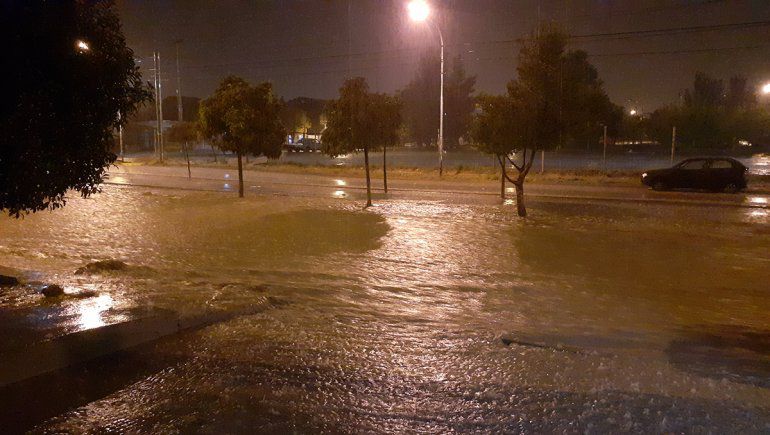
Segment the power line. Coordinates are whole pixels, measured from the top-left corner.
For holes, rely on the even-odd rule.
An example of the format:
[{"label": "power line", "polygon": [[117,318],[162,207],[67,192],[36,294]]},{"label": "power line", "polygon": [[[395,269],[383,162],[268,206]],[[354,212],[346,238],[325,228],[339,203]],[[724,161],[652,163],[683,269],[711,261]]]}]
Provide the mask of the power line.
[{"label": "power line", "polygon": [[600,33],[577,35],[571,35],[570,39],[603,38],[615,39],[627,37],[662,36],[672,34],[689,33],[738,29],[742,30],[752,28],[770,26],[770,21],[757,21],[753,22],[735,23],[716,25],[695,26],[687,27],[677,27],[661,29],[642,30],[606,33]]}]

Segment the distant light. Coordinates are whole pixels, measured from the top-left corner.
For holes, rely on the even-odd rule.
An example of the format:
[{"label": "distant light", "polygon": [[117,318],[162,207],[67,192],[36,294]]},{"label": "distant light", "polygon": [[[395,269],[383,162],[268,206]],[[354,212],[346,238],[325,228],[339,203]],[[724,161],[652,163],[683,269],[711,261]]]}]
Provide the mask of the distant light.
[{"label": "distant light", "polygon": [[430,14],[430,6],[423,0],[414,0],[407,4],[407,7],[410,18],[414,21],[421,22],[426,20]]},{"label": "distant light", "polygon": [[770,94],[770,82],[767,82],[762,88],[762,93],[766,95]]},{"label": "distant light", "polygon": [[344,180],[336,179],[335,182],[337,186],[346,186],[346,182]]},{"label": "distant light", "polygon": [[76,48],[81,52],[85,52],[90,50],[90,46],[89,45],[86,41],[82,40],[77,40],[76,43]]},{"label": "distant light", "polygon": [[637,115],[637,110],[633,109],[631,109],[629,113],[632,117],[633,116]]}]

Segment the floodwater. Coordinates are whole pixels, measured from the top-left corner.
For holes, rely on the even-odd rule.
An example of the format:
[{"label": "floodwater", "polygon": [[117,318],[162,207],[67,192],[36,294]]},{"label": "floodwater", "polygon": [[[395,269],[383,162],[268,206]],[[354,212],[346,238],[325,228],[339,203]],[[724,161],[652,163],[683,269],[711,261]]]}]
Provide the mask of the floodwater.
[{"label": "floodwater", "polygon": [[[40,329],[53,317],[65,319],[67,332],[117,321],[113,315],[134,307],[158,307],[189,314],[207,308],[230,310],[269,299],[271,309],[198,330],[144,351],[142,358],[168,359],[164,366],[39,425],[36,431],[201,432],[497,432],[501,431],[770,432],[770,210],[758,208],[701,207],[575,202],[531,202],[529,219],[517,219],[514,206],[497,204],[491,197],[476,201],[438,200],[383,200],[365,212],[357,195],[317,198],[253,197],[241,201],[229,195],[107,186],[104,193],[87,200],[73,199],[63,210],[0,223],[0,265],[17,270],[28,281],[61,283],[69,293],[96,292],[95,296],[46,302],[29,287],[0,292],[2,311],[26,313]],[[90,261],[117,258],[129,264],[128,270],[77,276],[73,271]]]}]

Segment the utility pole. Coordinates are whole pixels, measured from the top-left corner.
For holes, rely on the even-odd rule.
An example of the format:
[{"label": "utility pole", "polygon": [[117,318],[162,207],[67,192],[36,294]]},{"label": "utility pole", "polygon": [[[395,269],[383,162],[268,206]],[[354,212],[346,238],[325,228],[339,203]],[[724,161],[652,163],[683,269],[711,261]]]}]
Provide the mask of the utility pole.
[{"label": "utility pole", "polygon": [[155,69],[155,92],[156,106],[157,132],[157,150],[159,154],[159,159],[162,164],[164,160],[163,133],[162,128],[162,90],[160,70],[160,56],[158,51],[155,51],[153,56]]},{"label": "utility pole", "polygon": [[122,118],[122,114],[119,110],[118,113],[118,119],[120,123],[119,128],[119,149],[120,161],[124,163],[124,150],[123,131]]},{"label": "utility pole", "polygon": [[[178,121],[180,123],[184,122],[183,115],[183,106],[181,92],[181,84],[180,61],[180,57],[179,52],[180,44],[183,40],[175,40],[176,50],[176,66],[177,86],[176,91],[177,99]],[[188,173],[188,178],[191,178],[191,172],[188,145],[187,141],[185,140],[183,145],[186,159],[187,163]]]},{"label": "utility pole", "polygon": [[439,157],[439,175],[443,176],[444,139],[444,92],[445,70],[445,47],[443,35],[438,24],[436,24],[436,28],[439,34],[441,47],[441,52],[440,56],[441,68],[440,75],[441,73],[440,86],[440,112],[439,135],[438,141]]},{"label": "utility pole", "polygon": [[181,40],[175,40],[176,50],[176,65],[177,85],[176,92],[177,98],[178,120],[179,122],[183,122],[183,108],[181,92],[180,60],[179,51]]},{"label": "utility pole", "polygon": [[676,137],[676,126],[674,126],[672,132],[672,137],[671,154],[671,158],[670,162],[673,166],[674,160],[675,151]]},{"label": "utility pole", "polygon": [[607,171],[607,164],[606,160],[607,146],[608,141],[607,132],[607,125],[603,125],[603,166],[605,174]]}]

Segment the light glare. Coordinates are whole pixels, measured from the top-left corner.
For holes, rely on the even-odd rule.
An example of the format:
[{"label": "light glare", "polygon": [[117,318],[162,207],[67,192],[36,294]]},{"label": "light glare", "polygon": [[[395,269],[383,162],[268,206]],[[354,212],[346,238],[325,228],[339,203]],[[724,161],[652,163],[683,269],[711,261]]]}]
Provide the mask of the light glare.
[{"label": "light glare", "polygon": [[762,88],[762,93],[766,95],[770,94],[770,82],[767,82]]},{"label": "light glare", "polygon": [[76,46],[78,50],[83,51],[89,51],[90,49],[88,43],[82,40],[78,40],[77,42],[76,40]]},{"label": "light glare", "polygon": [[420,22],[425,21],[428,17],[430,13],[430,7],[425,1],[421,0],[415,0],[408,3],[407,7],[409,14],[410,18],[414,21]]}]

